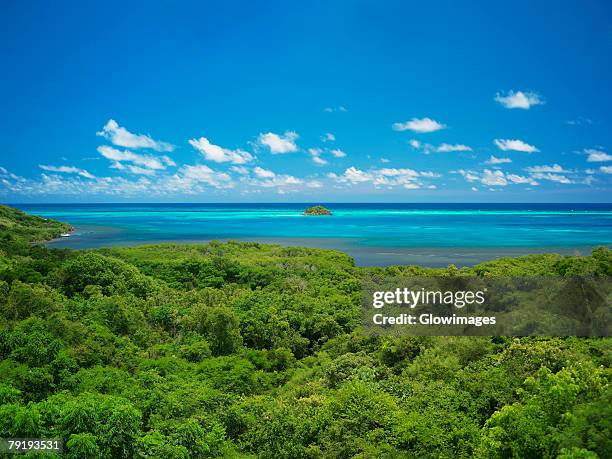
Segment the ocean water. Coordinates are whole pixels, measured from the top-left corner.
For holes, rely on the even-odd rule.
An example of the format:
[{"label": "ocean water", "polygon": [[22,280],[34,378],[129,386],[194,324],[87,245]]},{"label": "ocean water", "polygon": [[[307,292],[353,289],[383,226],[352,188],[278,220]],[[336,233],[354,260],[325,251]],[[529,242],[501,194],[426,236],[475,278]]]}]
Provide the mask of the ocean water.
[{"label": "ocean water", "polygon": [[52,247],[88,248],[166,242],[204,242],[212,240],[242,240],[336,249],[343,251],[354,257],[358,265],[418,264],[423,266],[470,265],[499,257],[544,252],[554,252],[568,254],[588,254],[595,245],[612,245],[612,204],[328,204],[334,215],[330,217],[308,217],[301,214],[308,204],[17,204],[18,208],[35,214],[68,222],[76,228],[71,237],[49,242]]}]

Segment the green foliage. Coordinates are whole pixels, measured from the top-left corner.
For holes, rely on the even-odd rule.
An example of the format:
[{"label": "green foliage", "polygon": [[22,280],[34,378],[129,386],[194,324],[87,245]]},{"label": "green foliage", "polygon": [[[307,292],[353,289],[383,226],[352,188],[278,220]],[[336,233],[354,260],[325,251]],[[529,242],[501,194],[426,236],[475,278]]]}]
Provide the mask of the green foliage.
[{"label": "green foliage", "polygon": [[232,309],[220,306],[211,307],[198,307],[199,305],[193,308],[193,318],[196,331],[206,337],[210,345],[213,355],[228,355],[238,351],[242,344],[242,339],[239,328],[239,319]]},{"label": "green foliage", "polygon": [[138,297],[145,298],[155,290],[155,284],[150,279],[143,275],[134,267],[120,260],[90,252],[79,256],[65,264],[60,273],[61,280],[65,293],[70,296],[79,293],[83,293],[88,286],[98,286],[102,295],[123,294],[130,293]]},{"label": "green foliage", "polygon": [[153,431],[138,439],[136,449],[136,458],[143,458],[170,459],[188,459],[190,456],[189,450],[183,445],[177,445],[169,438],[155,431]]},{"label": "green foliage", "polygon": [[17,209],[9,207],[4,205],[0,205],[0,234],[9,234],[14,240],[19,239],[27,240],[28,242],[41,241],[45,241],[54,238],[59,237],[61,233],[71,231],[71,226],[64,223],[28,214]]},{"label": "green foliage", "polygon": [[71,434],[66,444],[68,451],[68,457],[76,459],[94,459],[101,456],[101,451],[97,444],[97,437],[90,433],[82,433],[78,434]]},{"label": "green foliage", "polygon": [[304,215],[311,216],[328,216],[332,215],[331,211],[325,207],[320,205],[316,205],[316,206],[309,207],[304,210]]},{"label": "green foliage", "polygon": [[[485,457],[549,457],[561,448],[576,448],[588,446],[604,457],[612,446],[610,423],[612,412],[607,376],[603,369],[594,367],[586,363],[552,373],[547,367],[541,367],[533,377],[527,378],[516,402],[505,406],[497,412],[485,423],[480,452]],[[596,407],[594,403],[598,398],[601,402]],[[579,409],[571,410],[578,405]],[[596,425],[595,430],[589,427]],[[583,405],[586,400],[591,401]]]},{"label": "green foliage", "polygon": [[15,321],[25,319],[31,315],[41,315],[48,314],[60,308],[57,304],[61,298],[54,290],[43,284],[26,284],[18,280],[14,280],[10,285],[4,288],[5,294],[4,301],[0,303],[0,313],[7,319]]},{"label": "green foliage", "polygon": [[88,251],[52,250],[32,242],[48,239],[68,230],[69,226],[0,206],[0,437],[63,438],[66,458],[128,458],[272,457],[277,458],[517,457],[606,458],[612,450],[611,339],[605,338],[382,337],[365,335],[360,328],[361,278],[366,275],[509,276],[612,275],[612,250],[600,247],[584,258],[549,254],[499,259],[469,268],[434,269],[411,266],[356,268],[350,256],[334,251],[237,242],[190,245],[169,244]]}]

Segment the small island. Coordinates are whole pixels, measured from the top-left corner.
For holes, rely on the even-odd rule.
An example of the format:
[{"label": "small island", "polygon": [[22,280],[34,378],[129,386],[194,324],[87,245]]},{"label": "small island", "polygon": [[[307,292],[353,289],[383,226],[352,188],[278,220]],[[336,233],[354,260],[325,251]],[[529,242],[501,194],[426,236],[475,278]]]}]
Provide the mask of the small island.
[{"label": "small island", "polygon": [[333,214],[330,210],[323,206],[319,205],[315,206],[313,206],[308,208],[304,210],[304,215],[309,216],[330,216]]}]

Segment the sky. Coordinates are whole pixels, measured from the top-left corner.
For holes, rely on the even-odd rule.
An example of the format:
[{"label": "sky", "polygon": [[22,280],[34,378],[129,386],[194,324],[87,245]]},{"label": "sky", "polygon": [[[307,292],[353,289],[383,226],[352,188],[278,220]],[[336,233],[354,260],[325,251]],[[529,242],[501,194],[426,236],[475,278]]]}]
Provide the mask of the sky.
[{"label": "sky", "polygon": [[3,0],[0,4],[0,139],[0,201],[6,203],[91,202],[612,202],[612,3],[607,1],[427,1],[299,1],[56,2]]}]

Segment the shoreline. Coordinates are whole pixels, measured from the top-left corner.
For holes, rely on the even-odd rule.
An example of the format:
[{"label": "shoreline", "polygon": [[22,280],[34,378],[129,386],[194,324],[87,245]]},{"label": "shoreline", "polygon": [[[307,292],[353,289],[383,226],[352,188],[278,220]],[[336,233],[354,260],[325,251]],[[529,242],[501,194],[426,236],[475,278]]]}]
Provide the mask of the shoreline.
[{"label": "shoreline", "polygon": [[361,245],[347,238],[271,238],[261,237],[184,239],[144,238],[140,240],[118,240],[110,241],[101,234],[99,240],[78,241],[78,227],[74,227],[69,238],[57,238],[44,242],[49,248],[81,250],[92,250],[117,247],[132,247],[168,244],[187,245],[207,244],[215,240],[222,243],[233,242],[250,242],[268,245],[279,245],[285,247],[299,247],[337,251],[350,256],[358,267],[395,266],[399,265],[438,268],[453,264],[459,267],[468,267],[501,258],[513,258],[530,255],[549,254],[584,256],[589,255],[596,246],[546,247],[466,247],[414,246],[410,247],[400,246],[375,246]]},{"label": "shoreline", "polygon": [[[449,205],[377,204],[329,205],[334,214],[332,219],[306,219],[302,204],[207,204],[160,204],[153,206],[130,204],[114,206],[96,204],[84,205],[24,206],[27,211],[70,223],[72,229],[68,238],[58,237],[46,242],[49,247],[83,249],[134,246],[145,244],[200,244],[212,241],[244,241],[295,247],[319,248],[340,251],[352,257],[358,266],[414,265],[428,267],[445,267],[450,264],[465,267],[504,257],[517,257],[531,254],[554,253],[565,255],[588,255],[595,246],[611,247],[612,240],[612,208],[607,205],[483,205]],[[449,214],[441,208],[452,209]]]},{"label": "shoreline", "polygon": [[[48,240],[38,241],[33,241],[32,244],[46,244],[44,245],[51,243],[55,241],[59,241],[67,239],[68,238],[60,236],[54,237]],[[76,228],[71,225],[70,224],[70,229],[65,232],[60,234],[70,234],[70,238],[75,233],[76,229]]]}]

